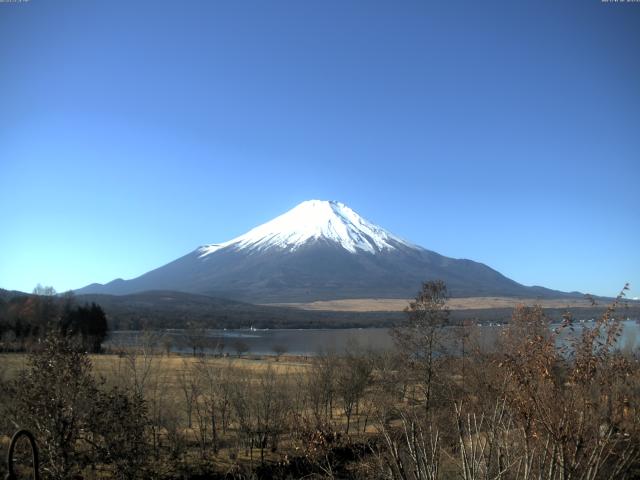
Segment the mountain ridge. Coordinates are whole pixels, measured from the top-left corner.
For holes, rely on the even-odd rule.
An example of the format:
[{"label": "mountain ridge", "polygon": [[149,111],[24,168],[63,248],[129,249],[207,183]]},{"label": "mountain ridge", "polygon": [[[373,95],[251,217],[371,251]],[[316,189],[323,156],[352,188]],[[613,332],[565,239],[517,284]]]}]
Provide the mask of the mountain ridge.
[{"label": "mountain ridge", "polygon": [[418,291],[422,282],[428,280],[444,280],[452,296],[516,296],[558,298],[577,295],[538,287],[527,287],[512,280],[486,265],[472,260],[450,258],[411,243],[360,216],[344,204],[334,201],[310,200],[302,203],[287,212],[229,241],[202,246],[175,260],[130,280],[117,279],[103,285],[92,284],[77,290],[77,294],[100,293],[122,295],[152,290],[169,290],[217,296],[252,303],[265,303],[328,300],[346,298],[410,298]]}]

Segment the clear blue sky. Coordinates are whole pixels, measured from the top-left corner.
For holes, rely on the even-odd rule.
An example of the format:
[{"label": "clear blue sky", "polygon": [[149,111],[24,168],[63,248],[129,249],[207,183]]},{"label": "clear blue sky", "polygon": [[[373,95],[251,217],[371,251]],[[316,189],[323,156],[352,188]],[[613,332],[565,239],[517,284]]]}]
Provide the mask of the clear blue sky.
[{"label": "clear blue sky", "polygon": [[26,3],[0,3],[0,287],[30,291],[39,282],[61,290],[142,274],[204,244],[227,240],[311,197],[339,200],[398,235],[443,254],[482,261],[521,283],[613,296],[626,281],[632,282],[631,297],[640,295],[640,3],[614,4],[598,0],[468,1],[211,1],[31,0]]}]

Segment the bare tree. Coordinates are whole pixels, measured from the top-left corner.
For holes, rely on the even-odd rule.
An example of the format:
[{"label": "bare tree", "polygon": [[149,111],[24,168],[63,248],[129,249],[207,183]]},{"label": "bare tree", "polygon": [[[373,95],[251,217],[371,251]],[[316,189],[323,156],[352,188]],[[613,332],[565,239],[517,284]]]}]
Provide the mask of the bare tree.
[{"label": "bare tree", "polygon": [[199,394],[199,376],[195,374],[190,362],[183,360],[183,366],[177,376],[177,382],[184,401],[183,404],[187,422],[187,428],[191,429],[192,425],[193,409]]},{"label": "bare tree", "polygon": [[190,322],[184,332],[184,339],[187,345],[192,351],[193,356],[196,356],[198,353],[203,354],[204,349],[207,345],[207,338],[206,331],[199,323]]},{"label": "bare tree", "polygon": [[221,338],[217,338],[215,341],[215,347],[216,355],[222,357],[224,353],[225,345],[225,341]]},{"label": "bare tree", "polygon": [[233,348],[236,352],[237,356],[240,357],[249,351],[249,346],[245,341],[238,339],[233,342]]},{"label": "bare tree", "polygon": [[631,392],[628,381],[632,366],[615,349],[621,327],[614,314],[625,290],[595,323],[593,327],[583,327],[581,333],[572,335],[573,341],[568,344],[558,341],[560,333],[574,329],[572,317],[566,314],[563,325],[551,331],[548,319],[540,307],[520,307],[515,310],[503,344],[504,354],[500,364],[504,371],[507,384],[505,395],[506,404],[513,413],[521,434],[522,457],[519,463],[525,479],[534,478],[569,480],[575,478],[594,480],[598,478],[633,478],[630,466],[640,458],[640,445],[631,439],[640,434],[638,418],[625,414],[627,401]]},{"label": "bare tree", "polygon": [[181,417],[179,400],[165,396],[163,403],[156,402],[155,414],[152,418],[152,424],[155,430],[154,441],[154,449],[157,459],[162,438],[164,439],[171,463],[180,463],[185,455],[188,447],[188,440],[185,434]]},{"label": "bare tree", "polygon": [[430,281],[423,283],[421,291],[405,310],[407,314],[406,321],[400,327],[394,328],[391,332],[399,351],[404,355],[406,364],[416,375],[416,384],[421,390],[421,399],[424,403],[425,411],[429,412],[431,405],[437,371],[436,358],[443,348],[443,327],[449,323],[449,311],[446,305],[447,297],[447,290],[445,284],[441,281]]},{"label": "bare tree", "polygon": [[288,349],[286,345],[280,344],[276,344],[272,346],[272,351],[275,353],[276,357],[276,361],[279,361],[280,357],[288,351]]},{"label": "bare tree", "polygon": [[258,374],[258,381],[252,403],[254,409],[255,427],[255,432],[260,450],[261,462],[264,463],[264,453],[270,441],[273,452],[277,449],[278,441],[281,434],[284,433],[286,424],[286,417],[289,411],[290,403],[286,385],[282,378],[270,367]]},{"label": "bare tree", "polygon": [[319,426],[329,423],[333,416],[334,399],[336,394],[336,384],[338,364],[338,358],[335,352],[325,352],[321,351],[313,358],[310,372],[307,378],[309,399],[310,404],[316,424]]},{"label": "bare tree", "polygon": [[[199,419],[200,429],[206,432],[209,428],[211,432],[211,442],[213,451],[217,453],[219,440],[219,431],[222,427],[223,434],[226,428],[226,420],[229,402],[228,393],[228,389],[225,384],[226,382],[225,370],[228,365],[221,366],[208,357],[202,357],[194,366],[199,379],[198,382],[200,386],[197,407],[197,414]],[[206,437],[202,442],[204,447],[206,444]]]},{"label": "bare tree", "polygon": [[399,412],[400,428],[392,428],[385,422],[379,422],[378,426],[383,442],[383,448],[384,452],[379,459],[381,469],[385,474],[385,478],[401,480],[437,480],[441,478],[441,456],[442,448],[440,435],[438,430],[433,428],[432,423],[425,427],[419,416],[416,416],[414,411],[410,409]]},{"label": "bare tree", "polygon": [[160,455],[161,437],[166,432],[165,425],[165,417],[171,409],[171,399],[166,393],[169,371],[166,366],[167,359],[159,355],[159,337],[157,333],[145,331],[140,335],[138,346],[133,348],[121,348],[116,361],[112,364],[112,368],[108,378],[109,382],[144,399],[149,421],[148,428],[152,452],[157,459]]},{"label": "bare tree", "polygon": [[244,447],[252,463],[253,459],[253,450],[255,439],[255,420],[251,400],[254,394],[249,373],[241,369],[235,368],[229,384],[230,392],[230,403],[232,407],[237,425],[238,440],[240,445]]},{"label": "bare tree", "polygon": [[168,356],[170,355],[174,344],[174,340],[172,336],[168,333],[164,333],[161,338],[161,342],[164,353]]},{"label": "bare tree", "polygon": [[342,402],[342,406],[346,421],[345,434],[349,434],[350,426],[353,413],[358,412],[359,404],[365,393],[366,388],[370,385],[372,370],[372,363],[370,359],[360,351],[357,346],[349,345],[346,354],[340,359],[339,367],[337,371],[336,388],[337,393]]}]

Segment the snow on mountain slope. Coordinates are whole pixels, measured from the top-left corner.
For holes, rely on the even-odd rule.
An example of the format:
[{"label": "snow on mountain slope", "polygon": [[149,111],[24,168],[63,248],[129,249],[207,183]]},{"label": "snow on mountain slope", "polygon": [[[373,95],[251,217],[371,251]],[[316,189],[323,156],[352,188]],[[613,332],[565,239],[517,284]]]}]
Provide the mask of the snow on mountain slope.
[{"label": "snow on mountain slope", "polygon": [[418,248],[363,218],[347,206],[339,202],[333,201],[310,200],[301,203],[292,209],[270,221],[255,228],[244,234],[225,243],[207,245],[199,248],[201,258],[228,247],[240,250],[244,249],[261,251],[272,248],[285,249],[294,251],[312,240],[322,239],[336,243],[349,252],[354,253],[361,251],[374,254],[386,250],[396,250],[400,245],[411,248]]}]

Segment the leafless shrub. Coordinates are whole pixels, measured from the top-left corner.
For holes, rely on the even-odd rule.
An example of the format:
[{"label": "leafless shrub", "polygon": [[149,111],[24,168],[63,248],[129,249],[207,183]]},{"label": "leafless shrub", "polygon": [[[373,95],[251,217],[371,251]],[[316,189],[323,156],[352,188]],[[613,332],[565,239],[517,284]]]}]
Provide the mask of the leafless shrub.
[{"label": "leafless shrub", "polygon": [[280,344],[276,344],[272,346],[272,350],[276,356],[276,361],[279,361],[280,357],[288,351],[288,349],[286,345]]}]

